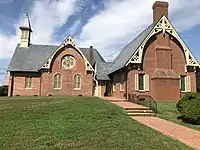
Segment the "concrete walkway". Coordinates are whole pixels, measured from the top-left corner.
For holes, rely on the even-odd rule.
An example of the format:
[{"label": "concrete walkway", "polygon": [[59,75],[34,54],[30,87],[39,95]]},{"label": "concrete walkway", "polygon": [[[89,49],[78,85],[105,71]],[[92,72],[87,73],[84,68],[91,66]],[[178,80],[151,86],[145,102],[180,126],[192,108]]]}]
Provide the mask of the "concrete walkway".
[{"label": "concrete walkway", "polygon": [[[192,129],[190,128],[185,127],[181,125],[176,124],[157,117],[138,116],[133,116],[131,118],[160,132],[165,135],[169,136],[184,143],[192,148],[200,150],[200,132]],[[115,104],[124,109],[127,108],[146,108],[143,106],[128,102],[113,102],[111,103]]]},{"label": "concrete walkway", "polygon": [[124,109],[129,108],[147,108],[147,107],[133,103],[129,102],[110,102]]}]

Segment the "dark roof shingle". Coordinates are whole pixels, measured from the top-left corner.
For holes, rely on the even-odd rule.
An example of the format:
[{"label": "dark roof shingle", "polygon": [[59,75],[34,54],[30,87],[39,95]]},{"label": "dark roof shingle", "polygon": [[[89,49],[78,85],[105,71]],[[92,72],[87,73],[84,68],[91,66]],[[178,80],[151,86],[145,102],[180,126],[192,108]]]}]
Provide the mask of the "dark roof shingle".
[{"label": "dark roof shingle", "polygon": [[[27,48],[21,48],[18,44],[12,58],[8,68],[7,70],[10,71],[22,71],[37,72],[46,60],[51,56],[58,46],[42,45],[31,45]],[[97,63],[101,62],[105,62],[105,61],[95,48],[93,54],[94,59]],[[90,60],[90,49],[88,48],[80,48],[83,53],[88,60]]]}]

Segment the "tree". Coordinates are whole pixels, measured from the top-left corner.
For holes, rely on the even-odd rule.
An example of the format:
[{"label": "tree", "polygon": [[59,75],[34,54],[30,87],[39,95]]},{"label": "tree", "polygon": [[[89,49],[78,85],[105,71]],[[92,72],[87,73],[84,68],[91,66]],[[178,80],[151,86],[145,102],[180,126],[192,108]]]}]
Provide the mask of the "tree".
[{"label": "tree", "polygon": [[0,96],[8,96],[8,86],[0,86]]}]

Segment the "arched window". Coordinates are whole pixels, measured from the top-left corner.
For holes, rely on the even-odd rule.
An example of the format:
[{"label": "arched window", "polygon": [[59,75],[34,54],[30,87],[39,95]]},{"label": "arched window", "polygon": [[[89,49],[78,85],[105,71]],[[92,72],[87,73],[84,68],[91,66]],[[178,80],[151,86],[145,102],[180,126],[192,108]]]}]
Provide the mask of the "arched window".
[{"label": "arched window", "polygon": [[60,89],[61,87],[61,75],[58,74],[54,76],[54,89]]},{"label": "arched window", "polygon": [[74,77],[74,89],[81,89],[81,76],[78,74],[77,73]]}]

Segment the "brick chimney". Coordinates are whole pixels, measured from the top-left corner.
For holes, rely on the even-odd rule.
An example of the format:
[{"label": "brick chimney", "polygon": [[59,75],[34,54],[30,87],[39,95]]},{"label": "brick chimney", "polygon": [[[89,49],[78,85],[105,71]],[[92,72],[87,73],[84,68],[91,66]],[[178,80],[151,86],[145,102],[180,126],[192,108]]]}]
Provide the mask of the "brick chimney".
[{"label": "brick chimney", "polygon": [[93,64],[94,61],[93,60],[93,46],[90,46],[90,62],[92,66]]},{"label": "brick chimney", "polygon": [[153,5],[152,9],[153,7],[153,23],[156,23],[164,14],[168,19],[168,9],[169,5],[168,2],[158,1],[156,1]]}]

